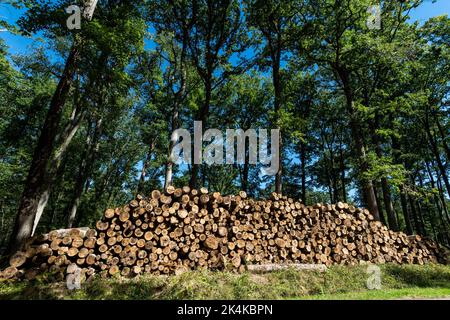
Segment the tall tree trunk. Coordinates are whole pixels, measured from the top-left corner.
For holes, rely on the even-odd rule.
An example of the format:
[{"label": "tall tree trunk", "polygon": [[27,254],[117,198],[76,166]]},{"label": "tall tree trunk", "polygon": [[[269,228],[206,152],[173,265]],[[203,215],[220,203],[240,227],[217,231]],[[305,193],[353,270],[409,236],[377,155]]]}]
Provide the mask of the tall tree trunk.
[{"label": "tall tree trunk", "polygon": [[[171,123],[171,128],[170,137],[172,133],[180,127],[179,120],[179,114],[181,106],[185,99],[187,80],[187,73],[185,65],[185,57],[187,48],[187,44],[188,38],[186,29],[183,29],[183,37],[180,60],[179,62],[180,66],[180,72],[181,76],[180,83],[180,88],[175,94],[175,100],[172,112]],[[165,189],[172,185],[173,181],[173,170],[174,164],[171,158],[172,152],[176,142],[171,138],[169,142],[168,158],[168,162],[166,164],[166,168],[164,186]]]},{"label": "tall tree trunk", "polygon": [[[422,211],[422,206],[420,201],[419,198],[417,201],[417,205],[420,219],[424,230],[424,235],[425,235],[429,234],[426,228],[425,220],[427,215],[429,223],[432,229],[433,235],[436,236],[435,228],[432,216],[431,215],[431,207],[429,203],[425,203],[425,212],[423,210]],[[422,176],[420,170],[418,173],[418,179],[420,188],[424,189],[424,184]],[[426,213],[428,213],[427,214],[425,217],[425,213]]]},{"label": "tall tree trunk", "polygon": [[156,145],[154,140],[152,140],[147,154],[146,156],[146,160],[144,161],[139,180],[137,190],[137,194],[141,193],[143,189],[145,183],[145,179],[147,174],[147,170],[153,153]]},{"label": "tall tree trunk", "polygon": [[368,170],[369,168],[367,160],[366,150],[363,138],[363,134],[360,121],[355,108],[354,103],[353,92],[350,86],[350,81],[349,72],[343,68],[335,65],[334,67],[338,74],[341,80],[346,100],[347,111],[349,115],[350,128],[355,151],[358,162],[358,166],[357,170],[359,177],[360,190],[363,200],[371,213],[376,220],[380,221],[380,217],[373,185],[372,181],[370,179],[366,179],[362,177]]},{"label": "tall tree trunk", "polygon": [[[209,73],[205,82],[205,99],[202,107],[196,116],[196,121],[201,121],[202,125],[202,130],[201,134],[203,135],[203,131],[206,127],[209,114],[210,105],[212,97],[212,73],[213,72]],[[202,147],[200,147],[197,156],[195,150],[193,150],[192,155],[193,158],[191,175],[189,185],[192,188],[198,188],[198,176],[200,172],[200,167],[201,163],[195,163],[196,157],[200,159],[202,158]]]},{"label": "tall tree trunk", "polygon": [[[77,89],[74,98],[75,108],[68,124],[63,132],[61,145],[58,149],[50,167],[57,171],[60,166],[61,160],[67,149],[81,125],[81,124],[88,112],[88,108],[84,103],[92,92],[94,90],[100,91],[99,87],[99,83],[101,80],[101,73],[97,70],[95,71],[91,71],[88,79],[89,83],[86,87],[88,93],[86,93],[84,99],[80,100],[78,96],[78,91]],[[68,226],[71,227],[75,219],[70,217],[75,217],[83,189],[83,182],[82,185],[75,188],[75,195],[69,205],[72,209],[66,211],[68,218]],[[51,178],[49,180],[47,194],[41,198],[47,201],[38,209],[35,220],[35,226],[32,235],[33,235],[44,210],[47,204],[49,194],[52,190],[53,185],[56,180],[49,169]],[[106,66],[108,59],[108,53],[103,51],[100,55],[98,62],[98,66]],[[86,154],[84,155],[82,161],[86,161],[86,158],[91,157],[88,164],[89,168],[94,160],[94,154],[92,149]],[[101,106],[103,101],[101,94],[96,104],[96,107]],[[97,121],[97,125],[101,124],[102,120]],[[97,138],[98,134],[99,133],[95,133]],[[87,144],[88,148],[91,145]]]},{"label": "tall tree trunk", "polygon": [[439,132],[441,136],[442,142],[443,147],[445,151],[447,159],[447,162],[450,162],[450,149],[446,142],[446,139],[448,139],[448,131],[446,136],[445,131],[445,130],[442,126],[439,120],[437,114],[436,116],[436,112],[434,115],[435,121],[437,125]]},{"label": "tall tree trunk", "polygon": [[[429,205],[426,205],[425,208],[426,211],[425,212],[428,212],[428,220],[431,227],[432,234],[432,238],[435,240],[439,239],[438,238],[438,232],[436,231],[436,227],[434,222],[430,214],[431,209]],[[418,205],[420,212],[424,212],[422,210],[422,207],[419,201]],[[426,228],[425,229],[426,231]]]},{"label": "tall tree trunk", "polygon": [[444,194],[443,186],[441,180],[441,178],[438,171],[437,174],[437,180],[436,180],[440,198],[445,212],[446,214],[447,221],[450,223],[450,216],[447,208],[445,195]]},{"label": "tall tree trunk", "polygon": [[71,228],[73,227],[77,212],[79,205],[80,205],[83,188],[83,182],[85,182],[80,176],[77,180],[77,184],[73,198],[72,197],[70,208],[68,214],[68,219],[67,228]]},{"label": "tall tree trunk", "polygon": [[422,227],[419,221],[418,216],[416,211],[415,202],[412,196],[408,194],[408,198],[412,216],[414,223],[415,228],[418,234],[423,235]]},{"label": "tall tree trunk", "polygon": [[[272,54],[272,73],[274,92],[274,105],[276,119],[274,120],[278,123],[282,104],[282,87],[280,71],[281,55],[281,50],[280,45],[277,45],[276,48]],[[282,157],[282,149],[283,151],[282,142],[282,136],[280,133],[279,140],[279,157],[278,170],[275,177],[275,192],[281,194],[282,192],[282,178],[283,174]],[[276,123],[276,129],[280,129],[279,125],[280,124]]]},{"label": "tall tree trunk", "polygon": [[[441,227],[440,229],[444,231],[446,230],[448,226],[445,220],[444,219],[444,215],[447,215],[447,212],[445,210],[445,204],[444,202],[441,206],[441,200],[439,196],[435,194],[434,195],[434,199],[436,208],[438,212],[440,221]],[[436,189],[436,184],[429,164],[426,160],[425,163],[427,171],[430,181],[432,189]],[[449,240],[446,234],[445,233],[445,237],[447,244]]]},{"label": "tall tree trunk", "polygon": [[337,178],[336,174],[333,169],[333,193],[334,201],[335,203],[341,200],[341,199],[339,195],[339,190],[337,184]]},{"label": "tall tree trunk", "polygon": [[424,218],[421,205],[420,204],[419,200],[416,200],[415,202],[416,208],[417,206],[418,218],[419,222],[421,226],[422,235],[425,236],[429,235],[428,234],[428,232],[427,232]]},{"label": "tall tree trunk", "polygon": [[196,188],[198,187],[198,183],[199,165],[194,163],[192,165],[191,175],[189,183],[190,188]]},{"label": "tall tree trunk", "polygon": [[[360,176],[368,171],[368,165],[366,157],[366,153],[364,145],[361,134],[359,128],[359,124],[355,120],[351,120],[351,125],[356,149],[356,153],[359,161],[359,168],[358,173]],[[375,218],[376,220],[380,221],[380,217],[377,204],[374,188],[372,181],[364,178],[360,177],[361,192],[363,197],[363,199],[369,210]]]},{"label": "tall tree trunk", "polygon": [[403,214],[405,220],[406,230],[407,234],[409,235],[413,234],[413,229],[409,213],[408,209],[407,200],[407,196],[405,192],[404,187],[402,184],[399,188],[400,190],[400,197]]},{"label": "tall tree trunk", "polygon": [[[171,155],[176,142],[171,139],[170,138],[169,147],[169,153],[168,160],[166,164],[165,170],[164,189],[166,189],[173,184],[173,170],[174,164],[171,158]],[[146,167],[144,167],[143,170],[146,170]]]},{"label": "tall tree trunk", "polygon": [[306,204],[306,151],[306,143],[302,142],[300,144],[300,158],[301,164],[300,162],[301,176],[301,198],[303,203]]},{"label": "tall tree trunk", "polygon": [[[334,158],[335,153],[333,148],[334,140],[334,134],[333,134],[330,142],[326,141],[326,147],[328,148],[330,156],[330,182],[332,186],[333,192],[333,202],[336,203],[340,200],[339,193],[339,191],[337,183],[338,179],[338,175],[335,164],[335,156]],[[334,129],[332,124],[332,130],[334,133]]]},{"label": "tall tree trunk", "polygon": [[102,130],[102,119],[101,117],[96,120],[93,134],[92,138],[89,132],[86,141],[86,145],[85,150],[80,163],[77,181],[73,197],[69,205],[68,215],[67,213],[68,220],[67,227],[72,228],[74,223],[85,185],[91,172],[92,168],[97,156],[99,148],[99,140]]},{"label": "tall tree trunk", "polygon": [[29,172],[26,180],[17,215],[8,250],[11,253],[21,249],[25,241],[32,235],[33,229],[36,224],[35,219],[38,210],[42,209],[44,203],[48,201],[49,190],[46,190],[47,180],[47,167],[53,151],[54,140],[58,133],[59,125],[63,110],[73,79],[79,54],[78,46],[74,44],[71,49],[62,75],[52,99],[50,105],[37,145],[35,149]]},{"label": "tall tree trunk", "polygon": [[[391,194],[390,187],[388,181],[386,177],[382,177],[380,183],[381,181],[381,189],[383,197],[383,200],[387,216],[390,229],[395,230],[393,231],[398,231],[398,225],[393,204],[391,198]],[[378,112],[375,117],[374,125],[372,129],[372,133],[375,146],[376,152],[378,159],[383,159],[383,153],[380,138],[376,131],[379,126],[379,117]]]},{"label": "tall tree trunk", "polygon": [[47,176],[46,183],[41,188],[41,192],[38,196],[39,200],[34,220],[31,237],[35,234],[38,224],[47,205],[57,177],[59,176],[58,172],[62,170],[61,165],[63,157],[76,134],[86,113],[82,109],[81,103],[76,101],[77,105],[70,120],[70,121],[64,130],[60,147],[56,151],[55,155],[51,161],[51,164],[47,171]]},{"label": "tall tree trunk", "polygon": [[[411,218],[408,210],[407,199],[407,193],[403,184],[399,185],[400,196],[400,200],[403,216],[405,221],[406,231],[409,235],[413,234],[413,227],[411,222]],[[392,144],[392,153],[394,160],[395,164],[402,165],[407,170],[406,165],[400,156],[401,154],[401,145],[398,137],[392,134],[391,138]]]},{"label": "tall tree trunk", "polygon": [[[379,217],[380,217],[379,221],[383,223],[385,225],[387,225],[383,210],[381,205],[378,205],[379,211]],[[377,186],[372,182],[373,186],[374,194],[375,192],[375,197],[377,204],[380,204],[381,202],[379,196],[379,194]]]},{"label": "tall tree trunk", "polygon": [[[50,213],[50,224],[49,222],[50,228],[54,229],[53,228],[53,227],[55,224],[56,217],[57,211],[57,205],[53,205],[51,210]],[[56,197],[55,204],[59,203],[60,199],[61,201],[61,196],[63,193],[60,189],[57,193]]]},{"label": "tall tree trunk", "polygon": [[341,184],[343,200],[346,204],[347,200],[347,195],[345,181],[346,177],[345,176],[345,164],[344,160],[342,144],[340,140],[339,148],[340,150],[339,159],[340,157],[340,164],[341,180]]},{"label": "tall tree trunk", "polygon": [[383,196],[383,200],[387,214],[389,226],[391,230],[398,231],[399,229],[395,211],[393,203],[390,194],[390,187],[387,178],[383,177],[382,179],[381,177],[381,184]]},{"label": "tall tree trunk", "polygon": [[[13,230],[7,252],[12,253],[22,248],[25,242],[32,234],[37,211],[42,204],[41,196],[43,187],[46,183],[47,166],[52,155],[55,138],[58,134],[60,122],[66,100],[72,84],[80,53],[79,46],[79,41],[75,39],[67,58],[63,72],[51,101],[50,106],[39,137],[38,142],[35,148],[29,171],[21,198]],[[87,19],[92,18],[97,2],[92,0],[87,2],[83,11],[87,14]]]},{"label": "tall tree trunk", "polygon": [[328,194],[329,192],[330,203],[334,203],[333,194],[331,184],[328,180]]},{"label": "tall tree trunk", "polygon": [[249,154],[246,149],[245,154],[245,160],[243,166],[242,174],[241,179],[241,189],[246,192],[248,192],[248,185],[249,167]]},{"label": "tall tree trunk", "polygon": [[6,236],[7,234],[6,230],[4,230],[5,223],[4,222],[5,214],[3,206],[3,202],[0,202],[0,256],[2,255],[3,251],[3,245],[6,240]]},{"label": "tall tree trunk", "polygon": [[431,149],[442,177],[442,179],[444,183],[447,190],[447,194],[448,194],[450,198],[450,184],[449,179],[447,175],[447,171],[445,166],[441,159],[441,155],[439,151],[435,137],[431,131],[427,120],[425,125],[426,129],[427,135]]}]

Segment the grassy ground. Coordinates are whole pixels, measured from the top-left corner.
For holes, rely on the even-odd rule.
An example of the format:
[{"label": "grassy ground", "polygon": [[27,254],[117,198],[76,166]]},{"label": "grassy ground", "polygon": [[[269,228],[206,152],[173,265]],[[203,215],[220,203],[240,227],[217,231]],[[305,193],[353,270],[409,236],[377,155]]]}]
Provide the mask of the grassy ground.
[{"label": "grassy ground", "polygon": [[364,266],[351,267],[347,266],[334,266],[325,273],[314,271],[301,271],[287,270],[263,275],[241,274],[202,271],[188,272],[181,275],[165,277],[149,275],[134,279],[96,279],[83,285],[81,290],[70,291],[66,288],[64,283],[51,283],[43,279],[30,283],[25,282],[15,283],[6,282],[0,283],[0,299],[390,299],[413,298],[450,298],[450,266],[436,265],[419,266],[411,265],[406,266],[390,265],[382,265],[381,270],[381,277],[382,286],[381,290],[368,290],[366,283],[368,275]]}]

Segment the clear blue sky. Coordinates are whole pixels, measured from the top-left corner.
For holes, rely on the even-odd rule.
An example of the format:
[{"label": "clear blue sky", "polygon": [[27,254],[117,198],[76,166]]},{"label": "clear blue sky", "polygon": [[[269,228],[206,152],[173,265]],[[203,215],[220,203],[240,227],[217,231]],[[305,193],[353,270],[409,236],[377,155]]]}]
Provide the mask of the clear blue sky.
[{"label": "clear blue sky", "polygon": [[[434,4],[432,0],[425,0],[425,3],[411,13],[411,21],[417,21],[424,22],[431,17],[446,14],[450,14],[450,0],[438,0]],[[23,54],[27,52],[27,47],[33,43],[33,39],[23,37],[10,34],[9,32],[0,32],[0,38],[4,39],[9,48],[10,53],[15,54]],[[0,0],[0,16],[12,24],[21,16],[21,12],[4,3]]]},{"label": "clear blue sky", "polygon": [[426,0],[424,3],[411,14],[411,20],[416,21],[418,20],[423,23],[427,20],[432,17],[446,14],[450,16],[450,0],[439,0],[434,3],[430,0]]}]

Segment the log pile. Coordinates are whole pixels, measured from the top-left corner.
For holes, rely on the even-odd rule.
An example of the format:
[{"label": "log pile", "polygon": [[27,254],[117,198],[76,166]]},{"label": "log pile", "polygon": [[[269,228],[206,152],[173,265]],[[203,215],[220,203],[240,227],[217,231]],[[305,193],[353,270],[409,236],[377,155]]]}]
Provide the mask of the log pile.
[{"label": "log pile", "polygon": [[49,272],[63,278],[78,267],[84,279],[99,273],[102,277],[117,276],[131,277],[144,273],[172,274],[192,269],[233,270],[243,272],[249,264],[322,264],[329,266],[333,264],[390,263],[424,264],[430,262],[438,262],[440,255],[437,244],[429,240],[424,240],[419,236],[408,236],[401,232],[393,232],[379,222],[365,209],[359,208],[340,202],[334,205],[318,204],[311,206],[274,193],[269,200],[255,200],[247,198],[246,193],[241,191],[238,195],[222,196],[219,192],[209,193],[206,188],[195,189],[170,187],[164,192],[154,190],[148,197],[138,196],[125,206],[106,210],[101,220],[96,223],[95,229],[88,228],[52,231],[48,234],[35,237],[28,242],[24,250],[13,255],[10,259],[10,266],[0,273],[0,278],[18,278],[33,279],[40,273]]}]

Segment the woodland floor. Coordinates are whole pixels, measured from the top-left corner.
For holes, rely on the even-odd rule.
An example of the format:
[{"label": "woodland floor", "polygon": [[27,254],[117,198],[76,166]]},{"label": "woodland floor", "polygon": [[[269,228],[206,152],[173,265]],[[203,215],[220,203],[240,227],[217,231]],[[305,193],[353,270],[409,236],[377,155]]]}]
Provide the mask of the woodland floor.
[{"label": "woodland floor", "polygon": [[187,272],[176,276],[161,276],[147,275],[132,279],[95,279],[88,283],[83,284],[80,290],[70,291],[66,288],[65,283],[50,283],[44,277],[31,283],[23,282],[10,283],[6,282],[0,283],[0,299],[423,299],[450,299],[450,266],[438,265],[427,265],[423,266],[413,265],[381,265],[382,290],[368,290],[366,284],[368,276],[365,266],[333,266],[326,272],[285,270],[262,275],[204,271]]}]

